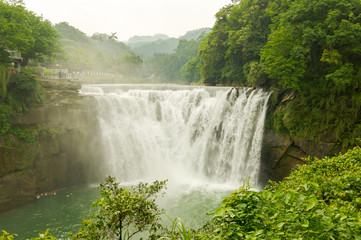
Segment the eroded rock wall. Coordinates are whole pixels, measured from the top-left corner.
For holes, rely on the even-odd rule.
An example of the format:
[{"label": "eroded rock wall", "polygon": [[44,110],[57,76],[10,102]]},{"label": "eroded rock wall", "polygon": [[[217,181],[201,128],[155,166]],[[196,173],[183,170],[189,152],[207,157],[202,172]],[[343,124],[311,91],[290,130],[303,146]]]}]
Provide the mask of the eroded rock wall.
[{"label": "eroded rock wall", "polygon": [[17,123],[21,128],[36,130],[38,134],[36,143],[26,143],[13,137],[6,140],[0,139],[0,212],[6,211],[14,207],[33,200],[37,194],[51,191],[68,186],[93,181],[95,176],[90,175],[101,155],[98,142],[97,120],[94,113],[92,98],[79,96],[78,89],[82,87],[80,83],[63,80],[53,81],[49,80],[41,82],[45,90],[44,103],[39,107],[33,108],[19,118]]}]

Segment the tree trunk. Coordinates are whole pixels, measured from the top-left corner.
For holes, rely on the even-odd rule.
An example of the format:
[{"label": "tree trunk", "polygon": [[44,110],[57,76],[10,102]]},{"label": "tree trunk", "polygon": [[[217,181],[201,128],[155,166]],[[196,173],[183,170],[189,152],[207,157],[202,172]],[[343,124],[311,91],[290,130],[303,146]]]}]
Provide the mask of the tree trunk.
[{"label": "tree trunk", "polygon": [[23,58],[23,60],[20,65],[22,66],[20,67],[25,67],[28,63],[29,62],[29,58]]}]

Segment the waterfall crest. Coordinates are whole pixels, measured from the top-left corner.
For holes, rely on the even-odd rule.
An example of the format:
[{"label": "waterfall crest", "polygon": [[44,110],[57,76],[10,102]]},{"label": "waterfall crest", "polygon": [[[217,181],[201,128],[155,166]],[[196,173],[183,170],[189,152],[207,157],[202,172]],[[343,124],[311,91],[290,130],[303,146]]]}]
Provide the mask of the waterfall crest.
[{"label": "waterfall crest", "polygon": [[239,88],[197,87],[170,85],[84,85],[80,91],[81,94],[95,96],[97,107],[97,116],[100,127],[104,152],[104,166],[107,174],[115,176],[122,181],[161,179],[168,179],[186,183],[191,182],[207,182],[238,185],[249,179],[250,186],[257,186],[259,176],[261,152],[265,118],[268,100],[270,94],[259,89]]}]

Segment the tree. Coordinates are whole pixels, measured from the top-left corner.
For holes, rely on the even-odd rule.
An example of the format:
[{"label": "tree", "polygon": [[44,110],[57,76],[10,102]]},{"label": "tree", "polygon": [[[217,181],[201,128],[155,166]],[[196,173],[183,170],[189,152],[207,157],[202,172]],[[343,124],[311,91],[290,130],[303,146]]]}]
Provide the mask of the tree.
[{"label": "tree", "polygon": [[49,58],[51,59],[63,54],[61,46],[57,39],[59,36],[56,31],[52,26],[50,22],[42,19],[42,18],[35,15],[31,12],[27,12],[28,18],[28,24],[31,31],[31,34],[34,39],[34,44],[26,48],[22,51],[22,55],[23,59],[22,66],[26,66],[30,60],[38,62],[44,62],[45,58]]},{"label": "tree", "polygon": [[[200,42],[200,40],[190,39],[192,40],[180,39],[177,48],[171,53],[156,54],[151,58],[147,59],[146,65],[152,73],[155,73],[162,81],[167,82],[175,82],[180,81],[188,83],[195,82],[200,80],[200,76],[195,72],[199,72],[199,68],[198,64],[200,59],[195,57],[197,56]],[[193,60],[188,64],[186,62]]]},{"label": "tree", "polygon": [[42,17],[37,16],[32,12],[26,10],[22,0],[5,1],[3,0],[0,3],[0,49],[9,49],[21,52],[23,59],[22,66],[26,66],[30,60],[41,62],[47,57],[51,58],[62,53],[62,49],[57,39],[58,35],[52,26],[50,22],[43,20]]},{"label": "tree", "polygon": [[300,79],[304,76],[306,66],[304,54],[305,50],[300,44],[298,39],[295,39],[292,34],[283,29],[279,29],[271,34],[268,41],[266,45],[261,52],[263,63],[267,65],[266,73],[269,74],[269,78],[276,80],[276,84],[278,84],[281,88],[299,90],[299,83]]},{"label": "tree", "polygon": [[28,26],[27,22],[28,18],[27,10],[26,10],[22,1],[8,1],[1,0],[0,3],[0,49],[8,49],[17,50],[21,52],[34,44],[34,40],[31,30]]},{"label": "tree", "polygon": [[112,33],[111,34],[109,37],[110,40],[115,40],[119,38],[115,35],[118,33],[114,32]]},{"label": "tree", "polygon": [[166,181],[156,181],[151,184],[139,182],[141,183],[128,189],[120,186],[120,183],[116,182],[114,177],[107,176],[105,183],[100,185],[100,192],[101,198],[91,205],[99,210],[91,215],[92,216],[82,221],[82,227],[78,233],[72,236],[73,239],[111,239],[115,238],[122,239],[130,239],[136,234],[140,232],[147,231],[153,233],[162,226],[158,222],[164,210],[159,208],[155,202],[157,193],[158,195],[165,186]]},{"label": "tree", "polygon": [[260,58],[259,54],[267,39],[267,37],[270,32],[271,17],[267,10],[270,0],[248,0],[246,1],[233,1],[233,4],[227,6],[221,9],[216,15],[217,19],[212,32],[208,34],[202,43],[200,49],[200,56],[203,61],[203,65],[201,71],[204,83],[213,85],[218,83],[225,84],[247,84],[250,65],[254,62],[258,62]]},{"label": "tree", "polygon": [[225,82],[222,76],[222,70],[226,63],[225,59],[225,55],[227,50],[224,44],[227,40],[228,34],[225,30],[227,29],[228,17],[231,10],[232,6],[226,6],[219,11],[216,15],[217,20],[213,29],[206,37],[202,39],[199,49],[199,53],[203,61],[203,64],[201,68],[201,72],[203,80],[205,84],[214,85],[217,83],[225,83]]},{"label": "tree", "polygon": [[134,76],[138,76],[140,68],[142,67],[143,63],[143,61],[140,56],[133,53],[132,53],[125,55],[123,58],[118,61],[118,65],[122,67],[122,73],[123,73],[128,77]]}]

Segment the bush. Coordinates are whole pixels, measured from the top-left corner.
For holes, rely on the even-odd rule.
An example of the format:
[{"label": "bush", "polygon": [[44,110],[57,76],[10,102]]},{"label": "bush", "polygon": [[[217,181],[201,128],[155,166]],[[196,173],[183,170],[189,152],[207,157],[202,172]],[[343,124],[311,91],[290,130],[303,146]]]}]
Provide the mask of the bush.
[{"label": "bush", "polygon": [[[8,135],[13,135],[25,141],[26,142],[31,143],[35,141],[35,136],[32,131],[28,130],[24,130],[14,126],[13,124],[13,120],[16,116],[17,114],[9,105],[0,103],[0,137],[4,137],[6,139],[4,140],[8,140]],[[8,143],[10,142],[5,141]]]},{"label": "bush", "polygon": [[166,181],[156,181],[151,185],[141,182],[137,185],[129,189],[122,187],[116,182],[114,177],[107,176],[105,184],[100,185],[100,190],[101,198],[91,205],[99,210],[91,215],[92,216],[82,221],[82,227],[76,235],[71,235],[72,239],[130,239],[139,232],[148,231],[151,236],[162,226],[158,223],[164,210],[159,208],[155,201],[156,195],[160,193],[165,186]]},{"label": "bush", "polygon": [[18,74],[15,74],[11,76],[8,86],[8,100],[10,104],[16,111],[21,112],[28,110],[29,106],[40,103],[42,100],[42,96],[41,87],[37,79],[34,74],[32,74],[31,70],[23,69],[23,71]]},{"label": "bush", "polygon": [[294,171],[288,178],[279,183],[274,183],[267,189],[261,192],[250,191],[246,188],[241,188],[224,199],[222,206],[215,211],[212,226],[208,232],[198,234],[198,239],[361,239],[361,215],[360,211],[361,203],[361,148],[356,148],[343,155],[331,158],[319,159],[308,159],[309,165],[301,166],[298,171]]}]

